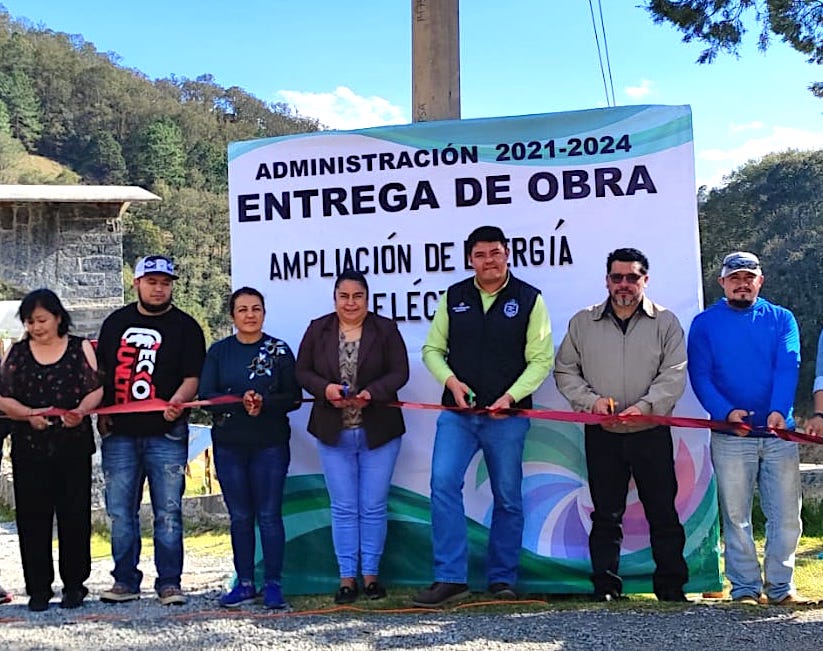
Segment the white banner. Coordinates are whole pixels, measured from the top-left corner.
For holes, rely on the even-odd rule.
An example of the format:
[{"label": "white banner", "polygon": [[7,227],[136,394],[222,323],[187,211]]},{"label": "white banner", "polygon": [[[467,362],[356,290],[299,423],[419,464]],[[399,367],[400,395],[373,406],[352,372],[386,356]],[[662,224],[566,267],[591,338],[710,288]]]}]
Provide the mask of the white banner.
[{"label": "white banner", "polygon": [[[442,389],[422,366],[420,350],[442,291],[471,274],[464,252],[464,239],[477,225],[499,225],[510,239],[511,273],[541,289],[550,313],[555,346],[560,344],[569,318],[582,307],[605,300],[606,254],[618,247],[639,247],[650,259],[649,297],[677,313],[685,329],[701,308],[701,283],[690,109],[686,106],[634,106],[534,116],[427,123],[344,132],[326,132],[236,143],[229,147],[229,181],[233,286],[255,286],[267,297],[266,331],[286,340],[295,351],[310,320],[333,310],[333,278],[346,266],[357,267],[368,276],[372,311],[396,320],[409,350],[411,379],[399,396],[406,401],[439,402]],[[534,589],[569,592],[589,590],[587,537],[591,510],[578,427],[534,420],[524,460],[524,495],[526,510],[521,582]],[[430,458],[437,413],[406,410],[407,431],[393,481],[390,534],[382,574],[393,582],[426,583],[430,578],[430,555],[426,558]],[[687,531],[692,590],[718,586],[716,508],[706,432],[675,431],[679,485],[678,508]],[[629,496],[621,570],[628,589],[647,590],[653,566],[642,508],[634,491]],[[294,414],[289,494],[325,499],[321,473],[313,438],[305,432],[308,406]],[[480,454],[468,472],[464,500],[472,532],[472,579],[482,585],[483,531],[490,521],[491,496]],[[289,543],[326,545],[325,554],[332,555],[325,508],[296,498],[286,523]],[[317,589],[326,589],[337,573],[334,564],[301,563],[287,552],[286,574],[314,573]],[[569,409],[549,378],[535,395],[535,407]],[[704,414],[689,391],[677,407],[677,414],[696,416]]]}]

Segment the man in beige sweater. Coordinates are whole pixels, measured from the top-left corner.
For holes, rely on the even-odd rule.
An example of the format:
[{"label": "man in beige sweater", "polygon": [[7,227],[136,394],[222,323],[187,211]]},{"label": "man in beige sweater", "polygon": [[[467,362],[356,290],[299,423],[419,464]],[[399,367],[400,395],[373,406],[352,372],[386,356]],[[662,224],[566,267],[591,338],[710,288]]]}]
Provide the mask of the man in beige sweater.
[{"label": "man in beige sweater", "polygon": [[[608,255],[606,285],[609,295],[603,303],[581,310],[570,320],[568,331],[558,351],[554,373],[558,389],[576,411],[607,415],[669,415],[684,390],[686,378],[686,354],[683,330],[674,314],[645,297],[649,265],[646,256],[635,248],[619,248]],[[683,554],[685,535],[674,505],[677,489],[670,427],[637,424],[605,428],[599,425],[585,426],[585,446],[589,485],[594,507],[589,543],[595,599],[607,602],[621,597],[622,581],[618,573],[624,514],[630,479],[633,475],[650,528],[652,554],[656,564],[652,589],[660,601],[686,601],[683,588],[689,577]]]}]

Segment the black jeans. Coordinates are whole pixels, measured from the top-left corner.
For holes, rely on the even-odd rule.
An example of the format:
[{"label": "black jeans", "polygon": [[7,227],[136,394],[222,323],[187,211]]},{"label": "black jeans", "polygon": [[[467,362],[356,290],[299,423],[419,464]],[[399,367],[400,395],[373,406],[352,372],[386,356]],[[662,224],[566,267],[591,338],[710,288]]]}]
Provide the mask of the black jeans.
[{"label": "black jeans", "polygon": [[649,523],[651,548],[656,567],[653,577],[653,590],[658,597],[680,592],[688,579],[688,569],[683,556],[685,533],[675,509],[677,482],[674,469],[673,448],[670,428],[661,426],[631,434],[610,433],[595,425],[586,425],[585,430],[585,445],[589,485],[594,507],[589,544],[593,572],[591,577],[595,593],[622,592],[622,582],[618,573],[620,549],[623,538],[622,523],[630,478],[634,475],[639,497]]},{"label": "black jeans", "polygon": [[20,550],[27,593],[31,596],[51,596],[54,573],[52,550],[53,521],[56,513],[59,544],[59,572],[65,589],[78,589],[88,579],[91,569],[90,547],[91,475],[91,457],[87,455],[66,457],[18,458],[12,453],[14,489]]}]

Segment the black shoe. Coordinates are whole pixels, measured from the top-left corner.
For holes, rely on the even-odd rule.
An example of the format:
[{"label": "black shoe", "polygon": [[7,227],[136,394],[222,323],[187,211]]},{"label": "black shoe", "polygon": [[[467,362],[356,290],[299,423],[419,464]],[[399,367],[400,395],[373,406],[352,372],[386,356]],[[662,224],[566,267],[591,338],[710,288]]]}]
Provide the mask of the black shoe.
[{"label": "black shoe", "polygon": [[611,602],[620,600],[621,597],[619,593],[615,591],[608,591],[606,592],[598,592],[594,593],[593,597],[594,601],[599,602]]},{"label": "black shoe", "polygon": [[690,601],[682,591],[674,591],[657,594],[658,601],[662,602],[685,603],[690,603]]},{"label": "black shoe", "polygon": [[413,604],[422,607],[436,607],[451,601],[462,599],[470,594],[467,584],[461,583],[435,582],[429,588],[418,593],[413,599]]},{"label": "black shoe", "polygon": [[10,603],[13,599],[12,593],[6,590],[0,586],[0,604],[5,604]]},{"label": "black shoe", "polygon": [[334,602],[337,604],[349,604],[355,602],[358,597],[358,589],[356,584],[353,586],[343,585],[339,587],[334,596]]},{"label": "black shoe", "polygon": [[30,597],[28,604],[28,609],[33,612],[42,612],[48,610],[50,600],[53,595],[47,593],[43,594],[37,594]]},{"label": "black shoe", "polygon": [[490,584],[488,591],[495,599],[504,600],[516,600],[518,597],[516,592],[510,584],[502,582]]},{"label": "black shoe", "polygon": [[385,587],[375,580],[364,587],[363,592],[366,597],[371,600],[377,600],[385,598],[387,594]]},{"label": "black shoe", "polygon": [[88,589],[84,586],[81,587],[64,589],[62,598],[60,604],[60,608],[69,609],[73,609],[81,607],[85,598],[88,594]]}]

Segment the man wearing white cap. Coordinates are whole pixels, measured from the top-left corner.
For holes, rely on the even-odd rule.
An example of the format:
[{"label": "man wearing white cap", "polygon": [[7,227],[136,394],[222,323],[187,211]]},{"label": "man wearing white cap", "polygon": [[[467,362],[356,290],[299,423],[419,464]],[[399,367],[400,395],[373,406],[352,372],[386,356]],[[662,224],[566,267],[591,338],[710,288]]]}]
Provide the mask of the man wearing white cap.
[{"label": "man wearing white cap", "polygon": [[[719,278],[725,297],[694,318],[688,338],[688,370],[694,392],[713,420],[728,421],[729,430],[711,432],[711,453],[717,481],[725,547],[725,573],[731,584],[731,598],[737,602],[754,605],[763,601],[762,593],[771,604],[794,605],[808,602],[796,593],[793,577],[797,544],[801,533],[799,458],[797,444],[781,439],[764,428],[794,429],[793,400],[797,386],[800,360],[800,342],[797,321],[789,310],[758,297],[764,281],[760,260],[750,252],[735,252],[724,257]],[[766,551],[762,572],[752,534],[752,508],[755,485],[758,490],[762,509],[766,518]],[[764,429],[752,432],[733,428],[741,423]]]},{"label": "man wearing white cap", "polygon": [[[143,573],[138,569],[141,545],[139,510],[144,480],[148,479],[154,517],[154,555],[157,574],[154,587],[161,605],[186,603],[180,584],[183,561],[182,505],[188,449],[187,413],[177,405],[191,400],[197,393],[200,371],[205,355],[205,341],[202,329],[193,318],[172,304],[173,281],[177,279],[173,262],[165,256],[151,255],[138,260],[133,278],[138,300],[113,312],[102,324],[97,349],[98,363],[104,387],[104,405],[123,405],[124,413],[99,419],[98,425],[102,435],[102,463],[105,479],[107,513],[111,519],[111,535],[114,585],[101,594],[101,600],[110,604],[138,600]],[[164,411],[143,413],[129,410],[145,399],[166,399],[170,404]]]}]

